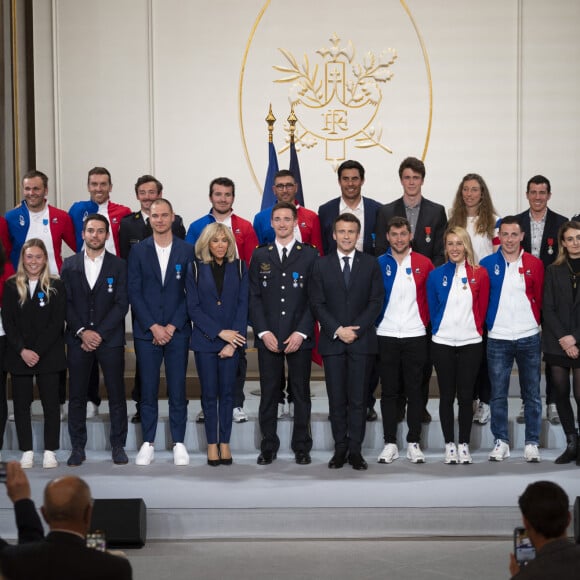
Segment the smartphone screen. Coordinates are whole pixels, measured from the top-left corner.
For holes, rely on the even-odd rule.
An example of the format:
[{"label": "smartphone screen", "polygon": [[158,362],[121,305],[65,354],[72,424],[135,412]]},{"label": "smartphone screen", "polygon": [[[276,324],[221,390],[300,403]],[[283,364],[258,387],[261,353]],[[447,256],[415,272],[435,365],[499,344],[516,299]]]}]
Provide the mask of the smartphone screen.
[{"label": "smartphone screen", "polygon": [[520,566],[525,565],[536,557],[535,549],[531,541],[523,527],[516,527],[514,530],[514,552],[516,560]]}]

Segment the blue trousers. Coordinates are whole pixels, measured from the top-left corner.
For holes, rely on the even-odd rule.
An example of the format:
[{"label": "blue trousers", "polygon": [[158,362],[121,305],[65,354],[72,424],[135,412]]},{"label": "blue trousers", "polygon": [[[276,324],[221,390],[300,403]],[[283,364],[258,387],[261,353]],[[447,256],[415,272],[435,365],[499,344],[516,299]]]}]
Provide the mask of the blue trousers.
[{"label": "blue trousers", "polygon": [[205,430],[208,444],[229,443],[232,429],[233,402],[239,358],[237,350],[231,358],[219,358],[217,352],[195,352],[195,359],[201,385],[201,402],[205,417]]},{"label": "blue trousers", "polygon": [[184,440],[187,421],[187,403],[185,382],[189,348],[189,335],[176,331],[171,341],[166,345],[162,346],[153,344],[150,340],[134,339],[137,362],[141,376],[141,414],[143,441],[153,443],[155,439],[158,417],[158,398],[161,364],[165,361],[165,370],[169,403],[169,414],[171,435],[174,443],[182,443]]}]

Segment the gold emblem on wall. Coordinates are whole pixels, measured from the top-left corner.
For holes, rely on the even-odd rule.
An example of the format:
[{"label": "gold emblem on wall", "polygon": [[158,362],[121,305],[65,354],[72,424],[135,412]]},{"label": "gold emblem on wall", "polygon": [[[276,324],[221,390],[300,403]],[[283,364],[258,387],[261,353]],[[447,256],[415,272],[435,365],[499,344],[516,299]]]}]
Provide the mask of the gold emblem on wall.
[{"label": "gold emblem on wall", "polygon": [[279,49],[285,60],[284,65],[274,65],[274,69],[284,75],[273,82],[290,84],[288,97],[297,114],[298,120],[295,136],[297,147],[313,148],[322,143],[326,160],[336,164],[346,158],[349,144],[357,149],[379,147],[387,153],[392,153],[391,149],[382,142],[383,130],[381,122],[376,120],[382,104],[384,90],[395,74],[391,69],[397,58],[396,50],[391,48],[382,49],[378,54],[369,51],[357,61],[355,47],[350,39],[345,43],[334,33],[330,39],[330,45],[317,51],[313,63],[306,53],[300,62],[288,49]]}]

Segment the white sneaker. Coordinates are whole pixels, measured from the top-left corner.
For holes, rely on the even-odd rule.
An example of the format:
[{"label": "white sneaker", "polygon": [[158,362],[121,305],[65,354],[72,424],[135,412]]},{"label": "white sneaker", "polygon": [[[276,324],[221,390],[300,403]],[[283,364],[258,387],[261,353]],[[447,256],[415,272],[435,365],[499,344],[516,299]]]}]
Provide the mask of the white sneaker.
[{"label": "white sneaker", "polygon": [[494,448],[488,457],[489,461],[502,461],[506,458],[510,457],[510,449],[508,444],[498,439],[496,443]]},{"label": "white sneaker", "polygon": [[383,450],[378,457],[378,463],[389,464],[393,462],[394,460],[399,458],[399,454],[397,444],[390,443],[385,445]]},{"label": "white sneaker", "polygon": [[480,401],[476,412],[474,415],[473,422],[481,425],[485,425],[489,422],[491,417],[490,408],[489,404]]},{"label": "white sneaker", "polygon": [[278,406],[277,417],[278,419],[282,419],[285,415],[285,404],[283,403],[279,403]]},{"label": "white sneaker", "polygon": [[142,445],[138,453],[135,461],[136,465],[145,466],[149,465],[154,459],[154,446],[146,441]]},{"label": "white sneaker", "polygon": [[413,463],[425,463],[425,457],[418,443],[409,443],[407,450],[407,458]]},{"label": "white sneaker", "polygon": [[291,401],[288,405],[288,413],[290,418],[294,418],[294,403],[292,402]]},{"label": "white sneaker", "polygon": [[458,460],[457,449],[454,443],[447,443],[445,446],[445,453],[444,464],[458,464]]},{"label": "white sneaker", "polygon": [[523,401],[522,401],[520,409],[518,414],[516,418],[516,422],[519,424],[525,424],[525,405]]},{"label": "white sneaker", "polygon": [[34,459],[34,452],[32,451],[26,451],[24,452],[23,452],[21,460],[20,459],[21,467],[24,469],[32,468],[33,467]]},{"label": "white sneaker", "polygon": [[54,468],[58,467],[58,462],[56,458],[56,456],[54,452],[49,450],[45,450],[44,452],[43,459],[43,468]]},{"label": "white sneaker", "polygon": [[470,454],[469,445],[466,443],[461,443],[458,447],[458,460],[460,464],[470,464],[473,462],[472,458]]},{"label": "white sneaker", "polygon": [[88,401],[87,403],[86,414],[86,418],[88,419],[96,417],[98,414],[98,406],[92,402]]},{"label": "white sneaker", "polygon": [[190,462],[190,458],[186,448],[183,443],[175,443],[173,447],[174,464],[177,466],[187,466]]},{"label": "white sneaker", "polygon": [[205,417],[203,409],[202,408],[196,416],[195,422],[198,423],[204,423],[205,421]]},{"label": "white sneaker", "polygon": [[474,423],[475,421],[475,416],[477,415],[479,406],[479,399],[475,399],[472,403],[472,410],[474,417]]},{"label": "white sneaker", "polygon": [[8,421],[13,422],[15,421],[15,415],[14,413],[10,413],[8,416]]},{"label": "white sneaker", "polygon": [[524,451],[524,458],[526,462],[531,463],[539,463],[541,460],[538,445],[536,444],[526,444]]},{"label": "white sneaker", "polygon": [[242,407],[236,407],[233,411],[233,421],[237,423],[241,423],[246,422],[248,421],[248,417],[246,413]]},{"label": "white sneaker", "polygon": [[560,424],[560,420],[556,405],[556,404],[552,403],[547,405],[547,418],[551,425],[558,425]]}]

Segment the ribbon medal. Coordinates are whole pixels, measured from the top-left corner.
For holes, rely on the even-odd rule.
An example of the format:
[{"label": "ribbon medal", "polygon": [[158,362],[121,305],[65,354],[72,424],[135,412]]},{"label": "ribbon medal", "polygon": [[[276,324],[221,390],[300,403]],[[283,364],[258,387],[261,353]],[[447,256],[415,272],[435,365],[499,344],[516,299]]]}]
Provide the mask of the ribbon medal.
[{"label": "ribbon medal", "polygon": [[467,289],[467,277],[463,277],[462,276],[461,281],[463,285],[463,288],[464,290]]},{"label": "ribbon medal", "polygon": [[377,247],[376,246],[376,235],[373,231],[373,233],[371,233],[372,245],[373,248]]},{"label": "ribbon medal", "polygon": [[181,279],[181,274],[182,268],[181,264],[176,264],[175,267],[176,275],[176,279],[179,280]]},{"label": "ribbon medal", "polygon": [[49,220],[46,218],[45,217],[42,221],[44,228],[44,232],[48,232],[48,228]]},{"label": "ribbon medal", "polygon": [[43,292],[38,292],[39,303],[40,307],[44,307],[46,303],[45,303],[44,299],[45,297],[45,293]]},{"label": "ribbon medal", "polygon": [[113,292],[113,286],[114,278],[112,277],[107,277],[106,279],[108,287],[108,292],[111,293]]},{"label": "ribbon medal", "polygon": [[554,243],[554,239],[553,238],[549,238],[547,239],[548,249],[548,253],[549,255],[553,255],[554,251],[553,247]]},{"label": "ribbon medal", "polygon": [[432,230],[430,226],[426,226],[425,228],[425,232],[426,236],[425,239],[427,243],[430,243],[431,239],[431,232]]},{"label": "ribbon medal", "polygon": [[406,273],[409,278],[409,280],[411,280],[412,268],[409,267],[405,269]]},{"label": "ribbon medal", "polygon": [[298,284],[299,274],[298,272],[293,272],[292,274],[293,282],[293,286],[294,288],[298,288]]}]

